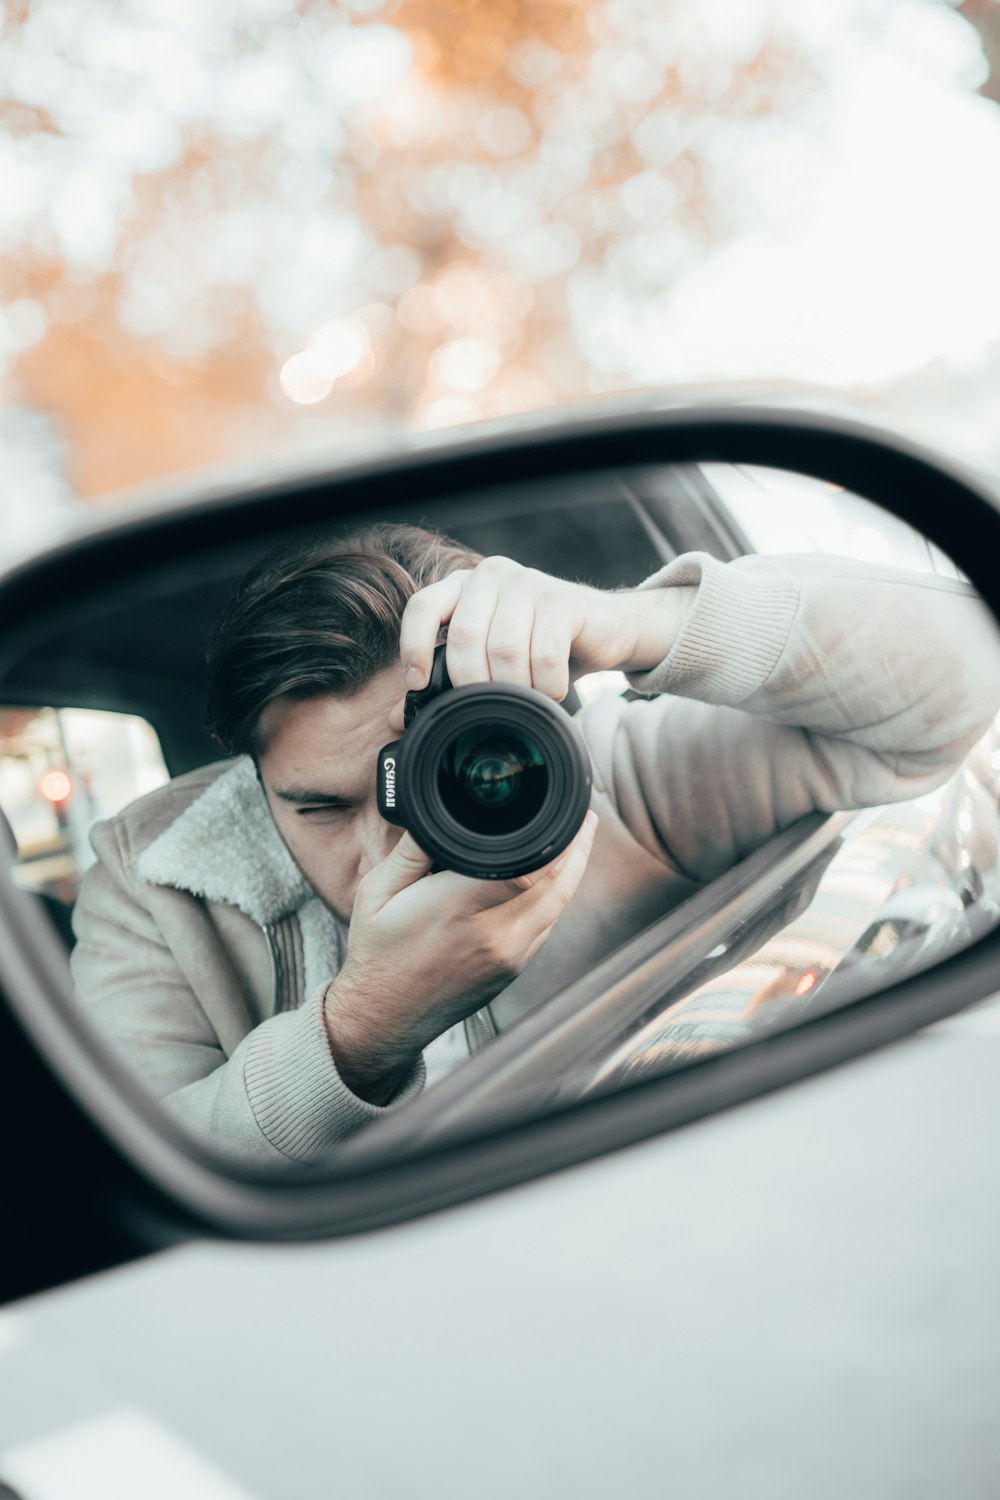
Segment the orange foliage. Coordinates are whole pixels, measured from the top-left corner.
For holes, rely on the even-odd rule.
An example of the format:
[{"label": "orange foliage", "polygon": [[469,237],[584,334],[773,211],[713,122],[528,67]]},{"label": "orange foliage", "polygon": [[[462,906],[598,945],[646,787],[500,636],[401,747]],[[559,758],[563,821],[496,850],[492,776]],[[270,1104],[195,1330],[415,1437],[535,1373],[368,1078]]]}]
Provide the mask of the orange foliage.
[{"label": "orange foliage", "polygon": [[[729,231],[729,194],[702,150],[708,128],[772,113],[794,103],[812,80],[807,64],[766,35],[758,52],[721,71],[690,42],[697,5],[667,0],[652,22],[680,40],[653,66],[643,41],[631,35],[627,5],[569,0],[400,0],[353,28],[390,25],[408,39],[412,62],[405,79],[331,129],[329,152],[296,148],[302,113],[288,124],[277,103],[271,127],[220,135],[217,122],[180,120],[180,152],[168,167],[135,172],[113,262],[77,307],[76,269],[60,261],[43,235],[0,275],[0,295],[37,300],[51,310],[47,335],[22,355],[9,381],[13,398],[51,413],[70,443],[72,488],[86,498],[192,470],[350,440],[360,426],[435,425],[509,413],[632,383],[627,346],[597,362],[577,338],[570,292],[603,279],[639,310],[670,290],[682,255],[696,258]],[[289,286],[289,298],[311,277],[316,295],[282,324],[282,295],[260,291],[282,256],[267,243],[295,218],[328,212],[362,228],[368,244],[350,293],[314,259]],[[283,57],[295,102],[315,97],[318,110],[330,105],[310,72],[314,48],[345,28],[335,4],[304,3],[269,26],[268,35],[232,32],[232,55],[211,60],[221,94],[246,61]],[[319,354],[315,405],[302,406],[281,392],[281,368],[323,323],[313,305],[334,317],[368,318],[369,349],[353,374],[324,375]],[[218,313],[218,329],[191,351],[129,325],[121,309],[137,266],[155,290],[158,265],[159,253],[175,304],[199,334]],[[241,281],[204,268],[196,252],[231,214],[236,225],[248,202],[255,211],[238,249],[251,267]],[[6,127],[22,143],[59,126],[26,107]],[[307,203],[297,173],[305,166],[330,185]],[[403,247],[403,270],[377,262],[377,248]],[[7,14],[7,37],[31,22],[29,9]],[[114,103],[103,83],[99,109]]]}]

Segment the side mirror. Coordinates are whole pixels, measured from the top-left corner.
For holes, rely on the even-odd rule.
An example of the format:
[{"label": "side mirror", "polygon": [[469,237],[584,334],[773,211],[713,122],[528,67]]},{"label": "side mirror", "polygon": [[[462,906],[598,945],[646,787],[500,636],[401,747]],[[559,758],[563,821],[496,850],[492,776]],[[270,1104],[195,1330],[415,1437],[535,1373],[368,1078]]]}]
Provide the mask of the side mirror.
[{"label": "side mirror", "polygon": [[[720,406],[543,423],[435,444],[332,471],[302,472],[120,516],[20,566],[0,581],[0,800],[20,847],[0,879],[0,979],[14,1021],[63,1094],[95,1125],[155,1214],[225,1234],[274,1237],[343,1233],[455,1202],[662,1131],[880,1046],[991,992],[1000,912],[1000,749],[990,736],[1000,700],[1000,637],[973,592],[997,615],[998,501],[983,482],[913,445],[850,421],[799,412]],[[436,1076],[384,1104],[363,1099],[341,1134],[326,1125],[343,1109],[321,1078],[302,1131],[278,1121],[269,1068],[283,1046],[306,1092],[331,1061],[300,1021],[308,995],[342,967],[351,918],[324,889],[300,823],[275,821],[275,788],[242,762],[239,802],[215,795],[211,820],[174,839],[171,857],[198,861],[198,878],[119,846],[117,859],[136,901],[114,939],[105,907],[75,924],[86,953],[69,972],[67,914],[91,858],[86,833],[144,787],[178,774],[200,794],[228,775],[200,722],[201,670],[207,633],[234,581],[262,552],[307,537],[345,533],[361,519],[435,526],[470,548],[606,590],[632,586],[681,557],[673,577],[700,602],[682,664],[652,686],[698,717],[701,748],[666,728],[634,753],[664,784],[627,779],[623,758],[656,712],[604,671],[576,683],[606,812],[579,900],[592,903],[570,942],[545,942],[497,1001],[454,1012],[455,1058],[435,1053]],[[198,1090],[235,1057],[257,1094],[203,1109]],[[237,1119],[264,1144],[251,1154],[200,1128],[206,1119]],[[146,849],[166,831],[162,800],[141,804]],[[796,620],[813,641],[812,666],[789,664]],[[42,807],[35,774],[45,756],[62,777]],[[255,876],[273,856],[283,900],[262,896]],[[141,947],[160,965],[129,989],[129,964]],[[316,810],[301,782],[278,791],[295,811]],[[705,578],[739,579],[737,592],[708,598]],[[908,711],[905,746],[879,729]],[[345,845],[331,824],[322,858],[336,862]],[[185,937],[184,902],[200,904],[199,931]],[[864,721],[852,718],[862,688],[874,697]],[[238,1049],[272,1021],[266,1048]],[[108,978],[104,992],[91,985],[98,953]],[[93,716],[128,715],[116,731]],[[665,828],[667,805],[686,842]],[[184,1082],[168,1071],[183,1053]]]}]

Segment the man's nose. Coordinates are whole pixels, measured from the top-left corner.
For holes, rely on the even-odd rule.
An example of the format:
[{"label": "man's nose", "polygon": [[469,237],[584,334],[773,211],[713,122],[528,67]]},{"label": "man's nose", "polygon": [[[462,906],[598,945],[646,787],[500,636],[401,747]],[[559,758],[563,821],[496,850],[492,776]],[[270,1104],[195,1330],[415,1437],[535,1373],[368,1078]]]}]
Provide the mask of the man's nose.
[{"label": "man's nose", "polygon": [[359,878],[365,875],[375,865],[379,863],[389,855],[401,836],[403,830],[385,821],[380,815],[374,803],[364,814],[360,834],[360,847],[358,869]]}]

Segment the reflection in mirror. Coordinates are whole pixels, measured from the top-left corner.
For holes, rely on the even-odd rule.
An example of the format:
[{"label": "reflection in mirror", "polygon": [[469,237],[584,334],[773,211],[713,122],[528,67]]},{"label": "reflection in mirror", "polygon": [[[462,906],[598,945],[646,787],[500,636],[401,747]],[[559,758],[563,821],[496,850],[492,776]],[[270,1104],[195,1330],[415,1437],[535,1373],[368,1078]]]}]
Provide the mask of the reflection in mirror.
[{"label": "reflection in mirror", "polygon": [[[13,879],[36,897],[72,962],[73,1002],[171,1115],[241,1161],[278,1166],[417,1149],[696,1063],[857,1000],[935,963],[995,926],[1000,908],[1000,637],[986,607],[938,547],[866,500],[804,476],[708,463],[552,479],[383,514],[385,524],[421,528],[359,535],[346,526],[273,538],[266,562],[243,542],[127,579],[86,601],[44,611],[6,650],[0,673],[0,804],[18,846]],[[425,685],[439,640],[452,686],[405,712],[404,693]],[[484,681],[493,683],[458,730],[446,715]],[[488,880],[469,875],[459,845],[472,828]],[[549,719],[524,719],[531,686],[547,700]],[[564,742],[582,747],[579,774],[559,760]],[[525,836],[533,852],[526,869],[511,851]]]}]

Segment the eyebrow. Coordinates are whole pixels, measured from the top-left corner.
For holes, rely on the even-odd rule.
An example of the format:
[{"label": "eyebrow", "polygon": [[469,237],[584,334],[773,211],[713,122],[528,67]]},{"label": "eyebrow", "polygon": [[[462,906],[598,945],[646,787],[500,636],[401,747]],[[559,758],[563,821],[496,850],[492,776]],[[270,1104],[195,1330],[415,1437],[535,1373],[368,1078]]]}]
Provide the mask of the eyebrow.
[{"label": "eyebrow", "polygon": [[275,796],[285,801],[295,804],[348,804],[353,800],[346,795],[335,793],[296,788],[280,789],[272,789]]}]

